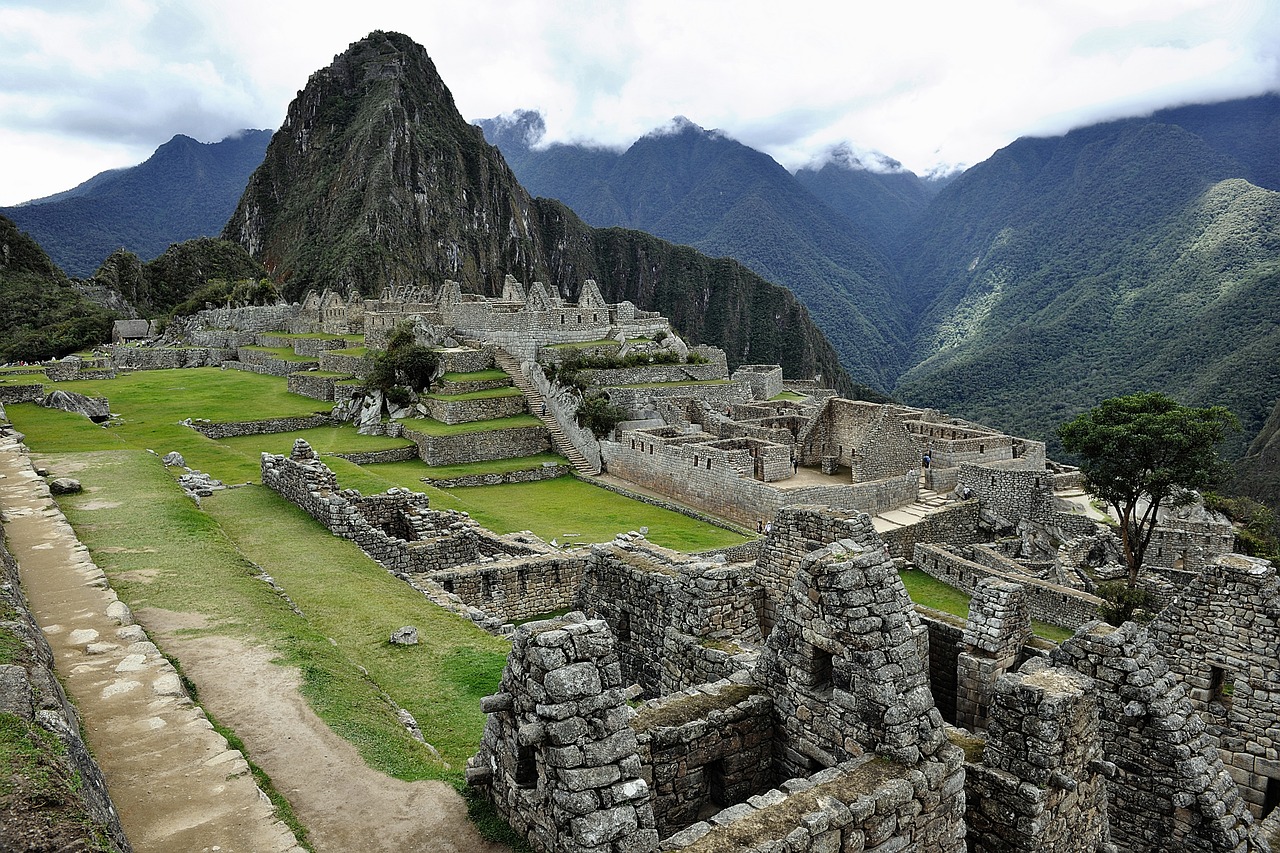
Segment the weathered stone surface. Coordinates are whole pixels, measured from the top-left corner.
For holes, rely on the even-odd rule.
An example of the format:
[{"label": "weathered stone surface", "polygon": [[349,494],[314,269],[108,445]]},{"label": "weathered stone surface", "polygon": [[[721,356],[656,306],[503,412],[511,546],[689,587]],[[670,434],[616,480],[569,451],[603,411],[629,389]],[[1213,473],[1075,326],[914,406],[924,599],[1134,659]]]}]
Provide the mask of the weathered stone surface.
[{"label": "weathered stone surface", "polygon": [[52,494],[59,495],[76,494],[83,490],[82,484],[77,480],[72,478],[60,477],[49,482],[49,489]]},{"label": "weathered stone surface", "polygon": [[84,416],[95,422],[102,422],[110,419],[109,401],[105,398],[92,398],[78,393],[59,390],[55,390],[47,395],[41,400],[37,401],[39,405],[48,408],[54,408]]},{"label": "weathered stone surface", "polygon": [[416,627],[410,626],[404,626],[391,633],[389,643],[396,645],[417,645],[419,641],[418,631]]}]

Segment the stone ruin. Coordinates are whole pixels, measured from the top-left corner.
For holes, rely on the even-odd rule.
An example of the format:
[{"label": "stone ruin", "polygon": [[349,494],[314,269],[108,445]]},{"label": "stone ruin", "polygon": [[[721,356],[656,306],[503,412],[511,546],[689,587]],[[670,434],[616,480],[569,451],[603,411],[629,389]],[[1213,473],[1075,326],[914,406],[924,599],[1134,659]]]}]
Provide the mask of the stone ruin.
[{"label": "stone ruin", "polygon": [[[1276,680],[1275,661],[1261,650],[1240,663],[1245,648],[1275,649],[1276,574],[1250,558],[1225,557],[1149,628],[1089,622],[1060,647],[1032,638],[1028,603],[1021,585],[995,577],[980,579],[969,619],[955,628],[911,605],[895,562],[867,520],[809,509],[774,531],[754,563],[722,563],[672,554],[643,542],[595,546],[581,578],[574,615],[518,628],[500,693],[483,704],[490,716],[480,751],[469,765],[468,777],[515,827],[525,828],[535,850],[1010,851],[1266,851],[1276,826],[1265,754],[1276,706],[1260,685]],[[1237,640],[1230,630],[1198,632],[1203,644],[1179,651],[1176,639],[1221,612],[1234,613],[1231,625],[1253,625]],[[933,698],[948,669],[953,699],[945,710]],[[578,633],[591,637],[590,662],[567,638]],[[515,709],[531,709],[558,725],[553,742],[547,720],[521,717]],[[1214,698],[1214,668],[1233,667]],[[623,694],[649,697],[633,711],[618,701]],[[589,717],[598,708],[612,713],[608,727]],[[770,624],[760,621],[766,599],[773,601]],[[600,749],[604,737],[621,750]]]}]

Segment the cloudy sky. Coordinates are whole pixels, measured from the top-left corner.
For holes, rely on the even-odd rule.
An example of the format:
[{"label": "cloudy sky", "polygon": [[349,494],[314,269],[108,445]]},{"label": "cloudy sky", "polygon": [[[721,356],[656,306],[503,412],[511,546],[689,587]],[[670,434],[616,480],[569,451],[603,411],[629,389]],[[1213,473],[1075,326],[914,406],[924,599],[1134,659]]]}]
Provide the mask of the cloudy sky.
[{"label": "cloudy sky", "polygon": [[177,132],[210,142],[244,127],[275,128],[308,75],[375,28],[404,32],[427,48],[465,117],[475,120],[529,107],[545,114],[549,139],[624,145],[679,114],[769,153],[789,168],[805,164],[837,144],[886,153],[916,171],[980,161],[1019,136],[1060,133],[1079,125],[1183,103],[1219,100],[1280,90],[1280,3],[1273,0],[799,0],[433,0],[332,2],[320,0],[0,0],[0,206],[67,189],[105,169],[136,164]]}]

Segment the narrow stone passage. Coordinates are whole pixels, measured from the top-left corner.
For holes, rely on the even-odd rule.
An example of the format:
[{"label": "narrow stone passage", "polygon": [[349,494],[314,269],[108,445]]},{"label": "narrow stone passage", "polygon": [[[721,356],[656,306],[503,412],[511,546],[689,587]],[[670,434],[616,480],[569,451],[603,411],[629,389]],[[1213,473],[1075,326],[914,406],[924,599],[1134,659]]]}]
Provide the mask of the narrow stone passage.
[{"label": "narrow stone passage", "polygon": [[46,483],[35,474],[24,447],[9,436],[0,438],[0,506],[10,550],[19,563],[24,591],[55,655],[57,673],[83,716],[85,736],[103,771],[126,833],[136,853],[187,851],[303,853],[289,829],[274,817],[271,805],[256,787],[242,754],[230,748],[186,694],[175,671],[137,625],[132,620],[50,496]]}]

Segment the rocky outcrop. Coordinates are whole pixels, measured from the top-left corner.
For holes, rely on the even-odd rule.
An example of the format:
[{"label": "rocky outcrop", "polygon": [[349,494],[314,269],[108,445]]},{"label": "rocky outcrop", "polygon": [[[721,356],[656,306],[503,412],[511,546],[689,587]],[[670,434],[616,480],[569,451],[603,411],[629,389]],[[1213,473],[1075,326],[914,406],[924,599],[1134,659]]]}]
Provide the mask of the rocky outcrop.
[{"label": "rocky outcrop", "polygon": [[85,416],[96,423],[104,422],[110,418],[109,402],[106,398],[98,397],[90,397],[74,392],[56,390],[45,396],[38,404],[47,408],[53,408]]}]

